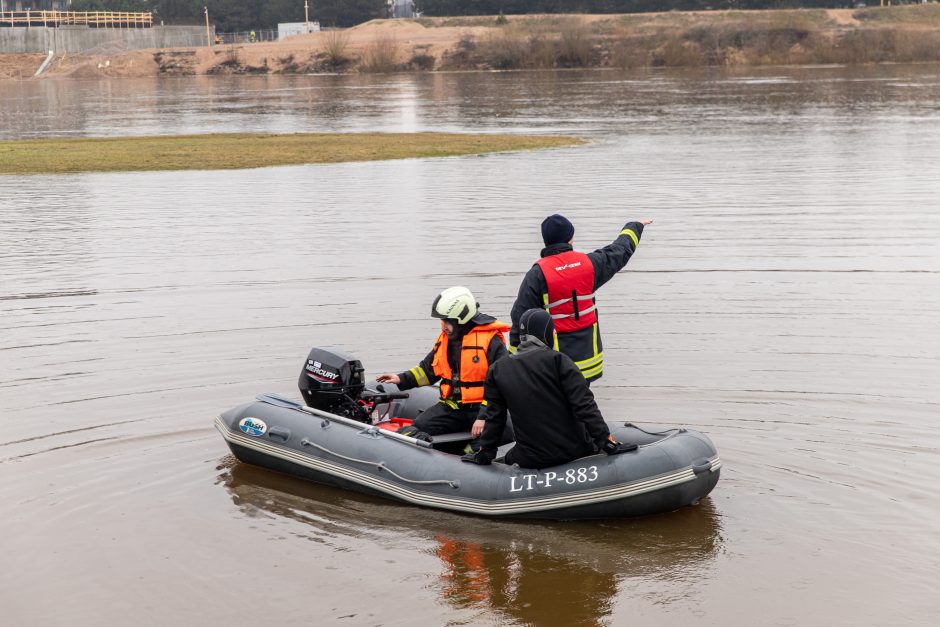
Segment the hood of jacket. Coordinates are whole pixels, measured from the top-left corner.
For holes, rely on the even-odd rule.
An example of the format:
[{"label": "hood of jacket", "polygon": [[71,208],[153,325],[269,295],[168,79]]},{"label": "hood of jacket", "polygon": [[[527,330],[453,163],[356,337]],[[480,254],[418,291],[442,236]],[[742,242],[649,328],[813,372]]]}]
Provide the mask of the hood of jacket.
[{"label": "hood of jacket", "polygon": [[539,339],[528,335],[524,335],[517,349],[516,354],[520,354],[540,350],[552,350]]}]

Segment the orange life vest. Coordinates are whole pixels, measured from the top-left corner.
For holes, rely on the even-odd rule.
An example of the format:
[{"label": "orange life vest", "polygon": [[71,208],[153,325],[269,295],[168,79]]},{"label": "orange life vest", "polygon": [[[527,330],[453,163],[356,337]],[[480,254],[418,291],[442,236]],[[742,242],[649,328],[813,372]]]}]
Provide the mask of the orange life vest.
[{"label": "orange life vest", "polygon": [[441,397],[446,399],[452,396],[455,387],[460,388],[460,402],[465,403],[479,403],[483,401],[483,386],[489,366],[488,359],[488,348],[493,337],[497,336],[505,343],[504,332],[509,331],[511,326],[498,321],[477,326],[463,336],[460,354],[459,381],[454,379],[454,374],[447,358],[448,340],[443,328],[435,344],[432,365],[434,374],[441,379]]},{"label": "orange life vest", "polygon": [[588,255],[577,251],[569,251],[542,258],[537,262],[543,273],[547,286],[544,307],[551,315],[554,321],[556,330],[560,333],[570,332],[588,328],[597,322],[596,306],[594,300],[594,290],[595,274],[594,267]]}]

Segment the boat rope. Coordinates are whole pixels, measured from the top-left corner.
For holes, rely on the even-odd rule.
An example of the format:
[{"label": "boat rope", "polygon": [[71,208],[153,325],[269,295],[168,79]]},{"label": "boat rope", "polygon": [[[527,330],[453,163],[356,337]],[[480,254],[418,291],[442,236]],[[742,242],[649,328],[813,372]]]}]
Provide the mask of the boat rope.
[{"label": "boat rope", "polygon": [[340,454],[308,440],[305,438],[300,442],[302,446],[308,446],[313,447],[333,456],[352,462],[371,466],[375,466],[377,470],[387,472],[396,478],[407,483],[421,485],[429,485],[444,484],[456,489],[460,484],[458,480],[417,480],[409,479],[400,475],[387,467],[384,462],[377,462],[357,459]]},{"label": "boat rope", "polygon": [[679,428],[674,428],[668,429],[664,431],[658,432],[654,432],[648,431],[630,422],[626,422],[622,424],[624,427],[633,428],[643,433],[650,435],[654,435],[665,436],[674,433],[681,433],[685,431],[685,429]]}]

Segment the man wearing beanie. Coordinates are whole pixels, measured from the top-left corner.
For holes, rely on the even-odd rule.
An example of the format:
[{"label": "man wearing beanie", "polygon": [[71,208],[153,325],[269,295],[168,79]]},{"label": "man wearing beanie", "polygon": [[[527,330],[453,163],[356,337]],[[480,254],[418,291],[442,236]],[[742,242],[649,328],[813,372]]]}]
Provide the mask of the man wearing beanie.
[{"label": "man wearing beanie", "polygon": [[463,461],[485,465],[493,462],[507,422],[507,411],[511,412],[516,444],[505,456],[505,464],[516,464],[524,468],[546,468],[563,464],[602,450],[611,455],[637,448],[621,445],[612,438],[587,382],[569,357],[553,350],[555,331],[551,316],[542,309],[535,308],[522,313],[519,324],[521,342],[516,353],[493,364],[488,370],[484,386],[484,409],[472,428],[473,437],[479,437],[479,451],[461,457]]},{"label": "man wearing beanie", "polygon": [[651,224],[651,219],[626,223],[612,243],[591,253],[584,253],[574,250],[571,244],[575,229],[571,222],[563,216],[554,213],[542,222],[541,231],[545,247],[541,252],[541,259],[534,264],[524,277],[511,312],[512,327],[509,340],[511,353],[520,343],[519,321],[524,312],[532,308],[541,308],[547,311],[554,321],[557,334],[555,348],[570,357],[589,383],[601,377],[603,366],[603,350],[594,293],[626,265],[638,246],[644,226]]}]

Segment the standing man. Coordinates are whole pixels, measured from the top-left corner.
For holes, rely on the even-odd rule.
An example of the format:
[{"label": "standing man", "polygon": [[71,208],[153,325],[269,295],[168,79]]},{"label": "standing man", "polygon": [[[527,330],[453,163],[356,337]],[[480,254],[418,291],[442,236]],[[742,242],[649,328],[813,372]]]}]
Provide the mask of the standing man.
[{"label": "standing man", "polygon": [[534,264],[524,277],[511,312],[510,352],[514,352],[520,342],[519,321],[524,312],[532,308],[543,308],[552,316],[557,334],[555,348],[570,357],[589,383],[601,377],[603,366],[603,348],[599,330],[594,293],[626,265],[638,246],[644,226],[651,224],[652,219],[626,223],[613,243],[591,253],[577,252],[571,247],[575,228],[569,220],[557,213],[546,218],[540,226],[545,247],[541,252],[541,259]]},{"label": "standing man", "polygon": [[441,330],[430,353],[414,368],[398,374],[387,373],[376,377],[378,382],[395,384],[403,391],[416,387],[432,385],[440,380],[440,402],[418,415],[413,424],[414,428],[432,436],[451,432],[469,431],[480,412],[484,397],[483,388],[489,366],[508,354],[503,333],[510,329],[508,325],[478,311],[479,306],[470,290],[461,286],[455,286],[440,293],[431,306],[431,317],[441,319]]}]

